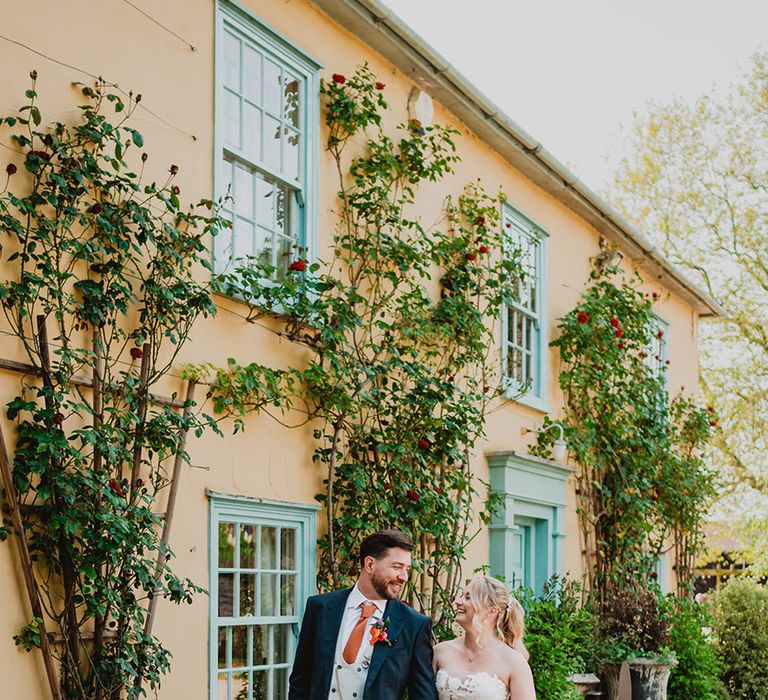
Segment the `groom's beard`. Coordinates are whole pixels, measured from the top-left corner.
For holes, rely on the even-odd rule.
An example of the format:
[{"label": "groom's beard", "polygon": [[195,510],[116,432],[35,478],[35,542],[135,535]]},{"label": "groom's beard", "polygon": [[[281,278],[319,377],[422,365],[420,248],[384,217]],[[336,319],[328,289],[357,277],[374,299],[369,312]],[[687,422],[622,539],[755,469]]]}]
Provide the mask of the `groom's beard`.
[{"label": "groom's beard", "polygon": [[371,584],[375,591],[385,600],[390,600],[398,598],[402,585],[401,581],[395,580],[390,580],[382,576],[378,576],[374,573],[371,578]]}]

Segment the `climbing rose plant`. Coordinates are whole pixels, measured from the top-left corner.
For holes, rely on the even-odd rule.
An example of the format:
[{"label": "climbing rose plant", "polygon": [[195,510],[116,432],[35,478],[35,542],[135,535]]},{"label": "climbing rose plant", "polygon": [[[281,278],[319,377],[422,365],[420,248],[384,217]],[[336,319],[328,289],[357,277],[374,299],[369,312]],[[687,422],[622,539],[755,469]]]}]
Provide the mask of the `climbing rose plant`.
[{"label": "climbing rose plant", "polygon": [[[155,687],[169,668],[170,654],[156,637],[146,631],[147,605],[152,597],[188,604],[200,587],[176,575],[168,565],[173,553],[161,540],[162,522],[157,501],[169,484],[171,458],[188,462],[181,435],[219,429],[215,421],[178,398],[155,399],[153,390],[174,385],[169,373],[196,319],[216,313],[209,287],[208,239],[226,225],[213,202],[205,200],[187,210],[181,207],[177,165],[170,165],[162,183],[146,182],[143,173],[148,157],[141,134],[129,125],[140,95],[126,99],[105,92],[103,86],[81,88],[86,99],[75,125],[57,122],[43,128],[33,75],[27,103],[17,114],[0,120],[22,163],[6,165],[4,187],[0,194],[0,224],[9,241],[5,251],[5,275],[0,285],[0,304],[9,332],[31,367],[20,383],[19,393],[7,402],[7,416],[18,428],[12,470],[46,621],[52,633],[52,651],[59,664],[63,698],[135,698],[145,694],[142,683]],[[15,638],[27,651],[40,644],[42,618],[35,618]],[[252,396],[251,409],[261,405]]]},{"label": "climbing rose plant", "polygon": [[[652,357],[652,334],[664,334],[655,322],[651,304],[659,297],[642,293],[636,284],[623,279],[617,283],[618,268],[592,272],[589,285],[578,305],[559,322],[560,336],[551,344],[559,349],[563,367],[558,380],[565,397],[563,425],[568,445],[578,464],[577,481],[578,513],[586,547],[585,562],[591,589],[603,602],[608,591],[635,585],[647,586],[656,580],[655,563],[662,552],[673,549],[680,594],[693,582],[695,558],[700,549],[703,515],[714,494],[715,476],[700,454],[710,435],[713,415],[682,396],[668,400],[663,357]],[[539,453],[548,456],[554,431],[547,431],[539,442]]]},{"label": "climbing rose plant", "polygon": [[[285,275],[255,260],[245,260],[219,279],[221,290],[251,303],[251,319],[278,313],[285,321],[281,334],[309,351],[306,364],[291,369],[290,405],[314,422],[314,461],[325,476],[325,490],[317,496],[327,511],[327,533],[320,543],[320,586],[327,589],[350,583],[358,573],[357,554],[360,540],[377,529],[394,527],[411,533],[415,539],[414,571],[404,597],[439,622],[450,609],[461,580],[461,564],[467,544],[489,516],[486,488],[470,472],[470,452],[483,432],[485,409],[501,391],[497,333],[503,299],[518,268],[515,251],[502,237],[499,197],[491,197],[475,182],[456,199],[446,199],[441,225],[426,228],[414,212],[419,184],[444,179],[458,160],[453,129],[408,121],[391,137],[382,126],[387,106],[383,86],[365,65],[349,77],[338,74],[322,86],[329,150],[338,171],[338,223],[328,263],[313,260],[304,250],[295,247]],[[236,411],[243,394],[235,398],[213,378],[213,399]],[[231,385],[232,374],[224,371],[221,379]]]}]

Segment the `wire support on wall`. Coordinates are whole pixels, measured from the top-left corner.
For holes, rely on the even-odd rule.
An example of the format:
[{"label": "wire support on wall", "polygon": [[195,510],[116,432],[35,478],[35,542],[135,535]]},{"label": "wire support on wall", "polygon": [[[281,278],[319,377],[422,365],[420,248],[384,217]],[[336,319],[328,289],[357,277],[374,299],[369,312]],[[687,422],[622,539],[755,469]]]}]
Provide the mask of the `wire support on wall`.
[{"label": "wire support on wall", "polygon": [[128,5],[152,22],[176,38],[190,48],[190,50],[194,52],[197,50],[195,46],[168,27],[128,0],[122,0]]}]

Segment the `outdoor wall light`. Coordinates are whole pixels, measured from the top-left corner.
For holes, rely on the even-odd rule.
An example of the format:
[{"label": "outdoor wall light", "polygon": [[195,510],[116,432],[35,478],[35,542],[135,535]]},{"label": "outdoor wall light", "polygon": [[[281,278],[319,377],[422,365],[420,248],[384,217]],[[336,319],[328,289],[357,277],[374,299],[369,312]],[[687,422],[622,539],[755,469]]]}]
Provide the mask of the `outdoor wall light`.
[{"label": "outdoor wall light", "polygon": [[531,432],[542,434],[554,428],[559,429],[559,434],[552,446],[552,452],[554,461],[562,463],[565,460],[567,448],[567,444],[564,438],[564,431],[562,426],[558,423],[552,423],[547,426],[536,429],[536,428],[523,427],[521,432],[524,434]]}]

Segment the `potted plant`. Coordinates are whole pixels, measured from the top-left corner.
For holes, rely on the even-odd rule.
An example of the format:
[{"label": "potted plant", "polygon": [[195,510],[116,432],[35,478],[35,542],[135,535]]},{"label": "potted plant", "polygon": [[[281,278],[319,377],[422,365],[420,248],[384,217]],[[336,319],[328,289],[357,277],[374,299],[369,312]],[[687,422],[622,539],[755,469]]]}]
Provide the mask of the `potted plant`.
[{"label": "potted plant", "polygon": [[667,695],[667,685],[670,672],[677,662],[669,647],[669,618],[663,601],[657,591],[634,585],[627,585],[622,587],[609,589],[601,606],[599,625],[600,643],[599,647],[600,669],[608,700],[619,700],[619,679],[622,664],[626,662],[629,667],[633,700],[664,700]]}]

